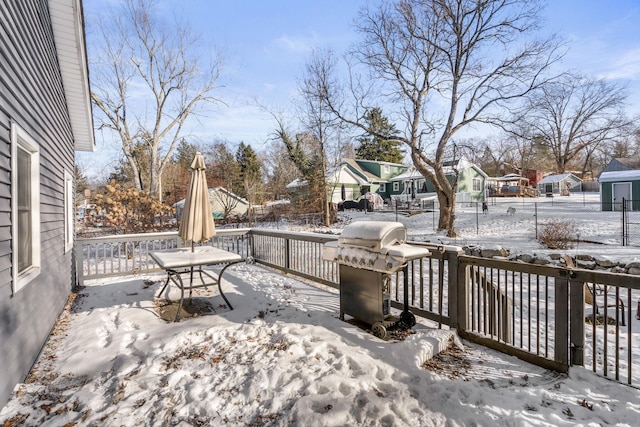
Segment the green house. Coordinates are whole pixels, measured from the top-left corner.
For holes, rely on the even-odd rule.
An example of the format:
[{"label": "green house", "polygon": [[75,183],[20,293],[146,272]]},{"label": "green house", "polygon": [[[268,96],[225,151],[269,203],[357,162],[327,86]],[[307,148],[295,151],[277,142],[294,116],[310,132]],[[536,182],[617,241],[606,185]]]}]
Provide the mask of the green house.
[{"label": "green house", "polygon": [[[333,190],[334,197],[331,199],[337,203],[342,200],[342,185],[345,185],[347,193],[345,200],[356,200],[361,196],[369,192],[380,194],[383,198],[386,192],[388,180],[406,171],[408,167],[404,165],[395,163],[358,159],[343,159],[342,163],[339,165],[334,174],[330,175],[329,182],[335,184]],[[356,182],[347,178],[350,174],[361,178]],[[348,193],[351,188],[353,193]]]},{"label": "green house", "polygon": [[[464,157],[454,162],[445,162],[444,166],[445,172],[449,182],[453,183],[456,178],[456,170],[457,172],[457,200],[459,203],[464,202],[480,202],[485,200],[485,181],[489,177],[476,165],[471,163]],[[403,173],[394,177],[389,179],[386,188],[385,198],[410,201],[431,198],[435,197],[435,188],[432,182],[428,180],[419,172],[415,168],[411,168]]]}]

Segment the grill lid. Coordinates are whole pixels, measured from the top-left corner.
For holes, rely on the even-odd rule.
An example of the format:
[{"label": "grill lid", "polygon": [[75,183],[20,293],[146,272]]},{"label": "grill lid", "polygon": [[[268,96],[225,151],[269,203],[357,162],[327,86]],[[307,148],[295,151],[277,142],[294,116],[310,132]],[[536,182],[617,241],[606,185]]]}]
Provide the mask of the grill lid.
[{"label": "grill lid", "polygon": [[403,244],[407,238],[407,234],[406,229],[402,223],[394,222],[358,221],[348,225],[344,228],[338,240],[338,245],[342,247],[348,246],[361,248],[377,253],[381,253],[383,248],[389,246]]}]

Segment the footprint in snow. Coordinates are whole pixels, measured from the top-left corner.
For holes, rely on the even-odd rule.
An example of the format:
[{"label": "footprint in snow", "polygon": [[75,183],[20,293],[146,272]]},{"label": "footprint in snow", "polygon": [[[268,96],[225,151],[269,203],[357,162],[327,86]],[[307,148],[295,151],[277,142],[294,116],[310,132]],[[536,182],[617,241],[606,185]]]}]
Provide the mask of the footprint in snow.
[{"label": "footprint in snow", "polygon": [[96,334],[98,338],[97,342],[99,346],[105,348],[109,346],[111,344],[112,340],[112,336],[110,331],[103,325],[96,329]]}]

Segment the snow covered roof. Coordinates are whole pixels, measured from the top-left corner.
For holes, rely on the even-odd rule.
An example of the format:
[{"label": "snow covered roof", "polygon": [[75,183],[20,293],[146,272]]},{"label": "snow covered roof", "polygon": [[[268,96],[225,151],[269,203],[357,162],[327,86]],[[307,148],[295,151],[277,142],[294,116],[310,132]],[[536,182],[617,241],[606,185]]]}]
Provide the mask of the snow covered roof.
[{"label": "snow covered roof", "polygon": [[576,182],[581,182],[582,180],[578,177],[570,173],[563,173],[565,174],[560,174],[550,175],[543,178],[542,180],[538,181],[538,184],[543,184],[548,183],[559,182],[564,180],[568,178]]},{"label": "snow covered roof", "polygon": [[600,175],[599,180],[601,182],[607,182],[635,180],[640,180],[640,170],[627,170],[623,171],[604,172]]},{"label": "snow covered roof", "polygon": [[[215,193],[221,192],[225,193],[232,197],[236,199],[241,203],[246,204],[248,205],[249,203],[247,200],[229,191],[223,187],[218,186],[213,188],[208,189],[210,199]],[[185,203],[185,199],[183,199],[173,204],[173,207],[183,207]]]},{"label": "snow covered roof", "polygon": [[306,180],[302,180],[298,178],[295,179],[290,183],[286,185],[286,188],[290,189],[295,188],[306,186],[308,183]]},{"label": "snow covered roof", "polygon": [[389,179],[389,181],[399,181],[415,179],[422,179],[424,178],[422,174],[414,167],[411,167],[406,171],[394,177]]},{"label": "snow covered roof", "polygon": [[501,177],[495,177],[490,179],[493,180],[497,182],[503,182],[518,181],[522,180],[529,181],[529,179],[520,175],[511,173],[513,174],[508,174]]},{"label": "snow covered roof", "polygon": [[[330,172],[327,178],[327,182],[334,184],[353,184],[364,185],[370,183],[370,179],[362,173],[354,171],[350,168],[344,163],[341,163],[337,168]],[[305,183],[306,186],[306,180]]]},{"label": "snow covered roof", "polygon": [[[454,162],[455,164],[455,170],[460,171],[460,172],[469,168],[473,168],[481,175],[486,179],[489,176],[476,165],[468,161],[465,157],[461,157],[458,161]],[[424,178],[422,174],[414,167],[411,167],[405,172],[394,177],[389,179],[389,181],[400,181],[405,180],[420,179]],[[446,175],[454,174],[454,167],[451,166],[452,162],[444,162],[443,169]]]}]

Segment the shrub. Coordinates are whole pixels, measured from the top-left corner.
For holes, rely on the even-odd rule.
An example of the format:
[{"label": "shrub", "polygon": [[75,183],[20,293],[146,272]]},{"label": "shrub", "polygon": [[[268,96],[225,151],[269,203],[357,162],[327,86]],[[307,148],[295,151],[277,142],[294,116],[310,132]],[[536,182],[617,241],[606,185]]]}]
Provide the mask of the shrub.
[{"label": "shrub", "polygon": [[569,220],[559,219],[552,219],[543,224],[538,236],[538,241],[551,249],[569,249],[574,247],[573,243],[579,241],[579,233],[575,223]]},{"label": "shrub", "polygon": [[132,188],[125,188],[112,180],[106,187],[105,194],[100,194],[95,197],[96,211],[89,221],[103,222],[105,226],[113,228],[115,234],[155,232],[164,230],[170,226],[169,219],[173,214],[174,209],[170,206],[164,204],[154,197],[150,196],[148,192],[141,192]]}]

